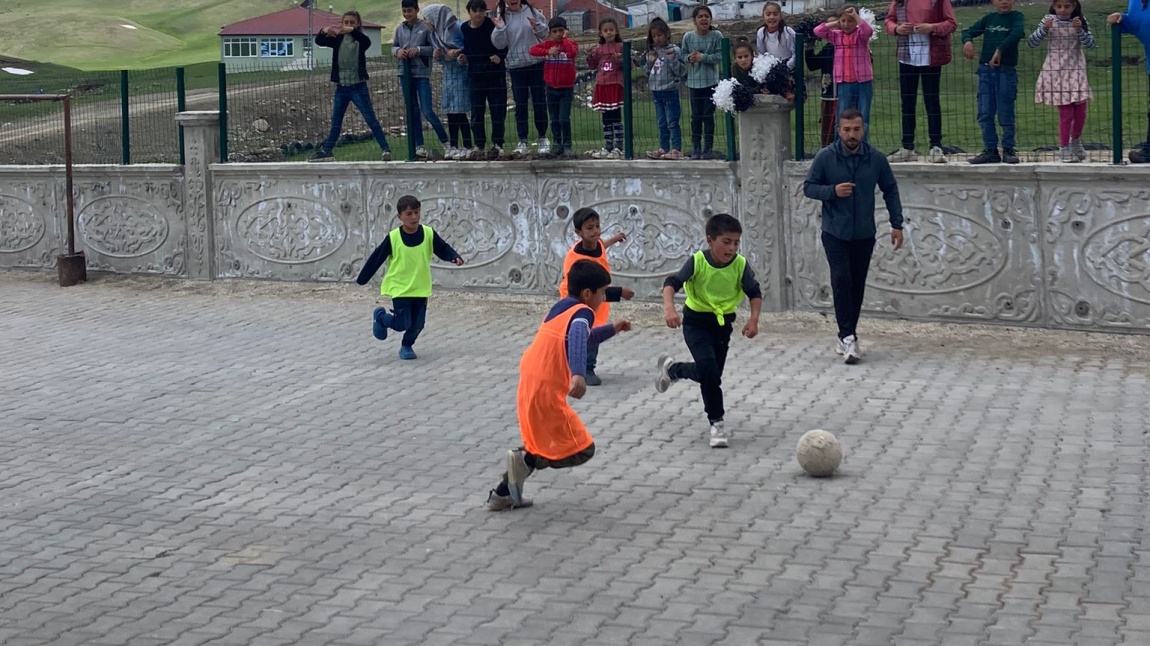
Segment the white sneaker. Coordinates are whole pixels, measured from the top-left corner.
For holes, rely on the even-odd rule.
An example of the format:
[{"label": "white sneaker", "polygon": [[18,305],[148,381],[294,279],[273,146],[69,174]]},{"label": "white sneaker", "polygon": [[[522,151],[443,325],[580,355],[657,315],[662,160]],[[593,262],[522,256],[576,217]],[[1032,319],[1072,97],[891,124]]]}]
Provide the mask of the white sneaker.
[{"label": "white sneaker", "polygon": [[529,147],[526,141],[520,141],[512,153],[517,156],[524,156],[528,154]]},{"label": "white sneaker", "polygon": [[655,384],[657,392],[662,393],[666,391],[672,382],[672,380],[669,374],[669,369],[673,363],[673,359],[669,356],[665,354],[658,356],[657,363],[657,374]]},{"label": "white sneaker", "polygon": [[538,139],[537,144],[538,154],[543,155],[549,154],[551,150],[551,145],[549,140],[545,137]]},{"label": "white sneaker", "polygon": [[453,146],[448,145],[444,147],[443,156],[444,159],[455,159],[455,156],[459,150]]},{"label": "white sneaker", "polygon": [[471,158],[473,154],[473,150],[468,148],[457,148],[455,154],[451,159],[458,160],[466,160]]},{"label": "white sneaker", "polygon": [[917,158],[917,154],[913,149],[901,148],[888,156],[888,161],[893,163],[908,162],[913,161]]},{"label": "white sneaker", "polygon": [[428,152],[425,146],[418,146],[416,149],[416,158],[428,158]]},{"label": "white sneaker", "polygon": [[849,335],[841,340],[841,350],[846,364],[855,364],[861,357],[858,347],[857,339],[855,335]]},{"label": "white sneaker", "polygon": [[932,146],[928,153],[927,160],[931,163],[947,163],[947,159],[943,150],[938,146]]},{"label": "white sneaker", "polygon": [[606,149],[607,148],[603,148],[598,151],[593,152],[591,156],[596,159],[606,159],[610,158],[611,152]]},{"label": "white sneaker", "polygon": [[729,448],[729,437],[725,428],[724,422],[718,421],[710,425],[710,437],[709,444],[711,448]]},{"label": "white sneaker", "polygon": [[508,450],[506,455],[507,469],[507,483],[511,499],[518,505],[523,505],[523,490],[524,482],[531,473],[532,469],[526,465],[524,452],[518,449]]},{"label": "white sneaker", "polygon": [[1059,161],[1062,163],[1077,163],[1080,161],[1074,153],[1071,147],[1066,146],[1064,147],[1060,147],[1059,152]]},{"label": "white sneaker", "polygon": [[1080,161],[1086,161],[1088,157],[1086,150],[1080,140],[1071,140],[1070,144],[1070,148],[1075,157]]},{"label": "white sneaker", "polygon": [[624,154],[620,149],[616,148],[609,153],[607,158],[614,160],[620,160],[624,158]]}]

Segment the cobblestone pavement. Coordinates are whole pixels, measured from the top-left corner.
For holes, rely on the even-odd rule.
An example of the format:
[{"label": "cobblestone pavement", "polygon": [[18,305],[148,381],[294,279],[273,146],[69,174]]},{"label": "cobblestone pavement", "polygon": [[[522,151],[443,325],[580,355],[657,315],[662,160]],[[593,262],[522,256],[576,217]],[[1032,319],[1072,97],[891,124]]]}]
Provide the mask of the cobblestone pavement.
[{"label": "cobblestone pavement", "polygon": [[[518,443],[513,401],[518,357],[548,303],[538,298],[438,294],[415,362],[398,361],[396,339],[377,343],[369,333],[373,291],[353,286],[212,283],[98,277],[90,284],[61,290],[50,275],[7,272],[0,282],[0,644],[215,644],[804,645],[1150,644],[1150,539],[1147,535],[1147,338],[869,321],[862,328],[865,362],[844,367],[831,352],[831,325],[818,314],[769,316],[760,339],[734,341],[727,373],[728,425],[737,432],[729,451],[707,449],[700,397],[689,383],[655,394],[651,369],[658,352],[686,353],[680,335],[661,326],[657,307],[625,305],[639,329],[605,345],[599,361],[606,384],[577,404],[600,449],[588,465],[527,480],[535,508],[491,514],[483,506],[506,449]],[[812,427],[833,430],[846,447],[841,473],[831,480],[805,478],[793,459],[798,436]]]}]

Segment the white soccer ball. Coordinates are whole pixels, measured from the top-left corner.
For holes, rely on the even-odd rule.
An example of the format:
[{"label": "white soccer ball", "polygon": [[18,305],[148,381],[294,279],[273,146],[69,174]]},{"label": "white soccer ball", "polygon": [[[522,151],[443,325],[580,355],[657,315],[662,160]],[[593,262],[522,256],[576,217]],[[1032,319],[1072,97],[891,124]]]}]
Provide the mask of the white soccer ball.
[{"label": "white soccer ball", "polygon": [[842,455],[842,448],[840,442],[832,433],[819,429],[805,432],[797,444],[797,459],[800,465],[807,474],[816,477],[826,477],[832,475],[841,463]]}]

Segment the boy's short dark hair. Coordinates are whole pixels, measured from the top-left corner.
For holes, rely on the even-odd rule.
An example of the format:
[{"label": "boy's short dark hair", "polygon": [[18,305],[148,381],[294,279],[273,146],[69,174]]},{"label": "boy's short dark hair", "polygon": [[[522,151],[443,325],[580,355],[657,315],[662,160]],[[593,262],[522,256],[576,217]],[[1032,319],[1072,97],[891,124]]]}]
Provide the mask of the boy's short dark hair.
[{"label": "boy's short dark hair", "polygon": [[863,119],[862,112],[855,108],[848,108],[841,113],[838,118],[838,122],[840,123],[845,120]]},{"label": "boy's short dark hair", "polygon": [[419,9],[418,0],[401,0],[401,9],[412,8]]},{"label": "boy's short dark hair", "polygon": [[465,9],[469,12],[475,10],[481,10],[485,12],[487,11],[487,6],[485,0],[469,0],[466,5]]},{"label": "boy's short dark hair", "polygon": [[593,219],[596,220],[600,220],[600,215],[593,209],[588,207],[584,207],[579,209],[574,213],[572,223],[575,230],[579,231],[586,222]]},{"label": "boy's short dark hair", "polygon": [[397,203],[397,214],[402,213],[409,209],[419,209],[421,206],[421,202],[415,197],[411,195],[405,195],[400,197]]},{"label": "boy's short dark hair", "polygon": [[561,16],[557,16],[550,19],[548,23],[548,29],[551,30],[560,28],[563,29],[567,29],[567,23],[565,19]]},{"label": "boy's short dark hair", "polygon": [[706,236],[712,240],[728,233],[742,233],[742,228],[739,220],[727,213],[719,213],[711,216],[707,221],[705,227]]},{"label": "boy's short dark hair", "polygon": [[584,289],[589,289],[595,292],[611,284],[611,278],[609,272],[598,263],[588,260],[579,260],[572,265],[567,275],[568,296],[579,298]]}]

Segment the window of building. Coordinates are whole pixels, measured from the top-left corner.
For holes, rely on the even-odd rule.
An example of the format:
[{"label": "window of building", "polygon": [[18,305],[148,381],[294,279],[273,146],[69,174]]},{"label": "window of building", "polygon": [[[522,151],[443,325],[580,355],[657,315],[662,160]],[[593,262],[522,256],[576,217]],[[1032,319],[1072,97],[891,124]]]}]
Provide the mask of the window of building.
[{"label": "window of building", "polygon": [[260,57],[294,57],[294,38],[264,38],[260,40]]},{"label": "window of building", "polygon": [[257,44],[257,38],[253,37],[227,37],[224,41],[224,57],[254,57],[258,55]]}]

